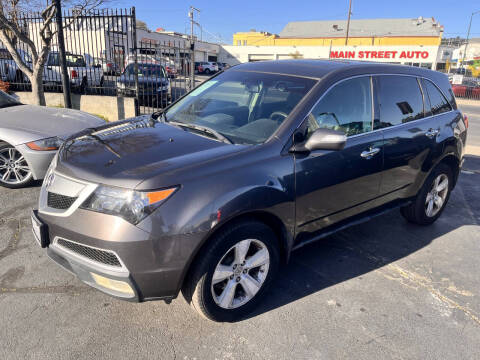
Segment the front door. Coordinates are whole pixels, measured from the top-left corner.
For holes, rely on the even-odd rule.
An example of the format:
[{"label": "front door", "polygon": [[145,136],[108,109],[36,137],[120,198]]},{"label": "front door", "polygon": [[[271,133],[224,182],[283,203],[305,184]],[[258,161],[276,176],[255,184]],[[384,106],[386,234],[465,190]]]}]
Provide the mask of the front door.
[{"label": "front door", "polygon": [[329,90],[314,108],[306,120],[307,135],[320,127],[343,131],[348,136],[345,148],[340,151],[313,151],[307,155],[295,154],[296,190],[296,215],[297,239],[301,241],[316,231],[357,213],[367,210],[373,206],[373,200],[378,196],[383,165],[383,136],[381,131],[373,131],[374,113],[372,83],[371,77],[365,76],[342,81]]}]

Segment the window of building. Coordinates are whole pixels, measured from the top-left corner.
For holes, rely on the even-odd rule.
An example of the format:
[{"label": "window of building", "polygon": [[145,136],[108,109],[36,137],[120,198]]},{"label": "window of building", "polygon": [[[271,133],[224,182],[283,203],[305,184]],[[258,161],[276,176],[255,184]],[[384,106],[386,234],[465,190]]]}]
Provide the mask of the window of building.
[{"label": "window of building", "polygon": [[237,46],[240,46],[241,44],[241,40],[237,40]]},{"label": "window of building", "polygon": [[375,120],[374,128],[377,129],[397,125],[422,118],[424,114],[422,94],[416,77],[409,76],[383,75],[376,77],[376,83],[377,95],[380,107],[380,121]]},{"label": "window of building", "polygon": [[247,40],[243,40],[243,45],[246,46],[247,44]]},{"label": "window of building", "polygon": [[315,107],[312,111],[309,118],[309,133],[319,128],[325,128],[342,131],[348,136],[364,133],[372,130],[372,100],[371,81],[370,77],[359,77],[341,82],[329,91]]},{"label": "window of building", "polygon": [[433,83],[429,80],[423,79],[421,83],[427,98],[428,95],[429,102],[426,102],[426,104],[429,104],[430,108],[428,109],[431,114],[435,115],[450,111],[451,107],[446,99],[443,95]]}]

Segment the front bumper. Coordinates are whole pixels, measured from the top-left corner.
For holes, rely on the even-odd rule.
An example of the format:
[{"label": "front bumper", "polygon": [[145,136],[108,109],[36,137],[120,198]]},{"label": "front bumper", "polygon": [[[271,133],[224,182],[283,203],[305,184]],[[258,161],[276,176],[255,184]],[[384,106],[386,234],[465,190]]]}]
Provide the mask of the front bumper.
[{"label": "front bumper", "polygon": [[34,180],[38,180],[43,179],[49,166],[57,151],[40,151],[32,150],[24,144],[16,146],[16,147],[19,152],[24,156],[32,172]]},{"label": "front bumper", "polygon": [[[171,299],[177,296],[179,284],[187,261],[177,258],[172,258],[172,254],[164,247],[171,243],[154,238],[147,232],[117,217],[80,209],[77,209],[72,215],[65,217],[38,213],[38,218],[48,227],[47,231],[50,242],[46,252],[50,258],[65,269],[75,275],[83,282],[109,295],[126,300],[140,302],[150,300]],[[119,260],[121,266],[109,266],[80,252],[65,248],[59,244],[59,239],[90,248],[115,254]],[[107,279],[127,284],[132,293],[115,291],[98,283],[95,279],[95,274]]]}]

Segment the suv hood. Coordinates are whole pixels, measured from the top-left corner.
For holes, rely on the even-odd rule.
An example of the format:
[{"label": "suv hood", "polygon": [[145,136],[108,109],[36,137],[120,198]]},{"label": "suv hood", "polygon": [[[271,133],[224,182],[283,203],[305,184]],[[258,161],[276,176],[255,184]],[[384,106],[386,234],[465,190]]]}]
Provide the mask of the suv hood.
[{"label": "suv hood", "polygon": [[[198,166],[207,161],[240,151],[246,147],[242,145],[231,145],[209,138],[197,135],[172,125],[151,120],[148,116],[138,118],[103,127],[99,130],[88,131],[86,134],[66,142],[60,150],[57,166],[57,171],[65,175],[91,182],[129,188],[135,188],[141,183],[162,174],[175,172],[175,176],[180,173],[182,169],[186,170],[192,166]],[[160,180],[147,182],[154,188],[177,184],[163,184]],[[181,180],[179,175],[176,179]]]}]

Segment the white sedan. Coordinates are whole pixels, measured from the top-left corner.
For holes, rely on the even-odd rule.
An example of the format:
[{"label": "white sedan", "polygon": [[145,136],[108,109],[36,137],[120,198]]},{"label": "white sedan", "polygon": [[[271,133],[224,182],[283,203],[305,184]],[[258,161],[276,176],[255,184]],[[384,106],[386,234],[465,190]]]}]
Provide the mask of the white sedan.
[{"label": "white sedan", "polygon": [[23,104],[4,92],[0,91],[0,185],[11,188],[17,188],[25,186],[38,179],[43,179],[50,163],[60,146],[69,136],[86,128],[92,128],[104,125],[105,121],[95,116],[77,110],[58,108],[52,108]]}]

